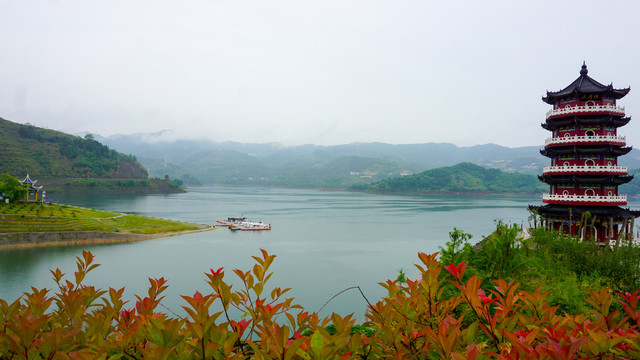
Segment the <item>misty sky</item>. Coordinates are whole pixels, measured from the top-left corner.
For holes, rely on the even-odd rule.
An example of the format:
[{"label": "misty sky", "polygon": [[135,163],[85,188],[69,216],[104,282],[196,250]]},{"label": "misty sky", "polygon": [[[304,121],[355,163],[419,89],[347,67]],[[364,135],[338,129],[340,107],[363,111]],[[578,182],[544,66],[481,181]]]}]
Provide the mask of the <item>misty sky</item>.
[{"label": "misty sky", "polygon": [[576,79],[584,60],[593,79],[620,88],[631,86],[631,92],[619,102],[633,118],[620,132],[631,146],[640,144],[640,1],[384,1],[370,0],[162,1],[76,1],[0,0],[0,118],[73,133],[87,132],[105,135],[171,130],[171,136],[241,142],[330,145],[373,141],[397,144],[447,142],[462,146],[490,143],[511,146],[541,145],[550,134],[539,126],[550,107],[540,100],[547,90],[558,91]]}]

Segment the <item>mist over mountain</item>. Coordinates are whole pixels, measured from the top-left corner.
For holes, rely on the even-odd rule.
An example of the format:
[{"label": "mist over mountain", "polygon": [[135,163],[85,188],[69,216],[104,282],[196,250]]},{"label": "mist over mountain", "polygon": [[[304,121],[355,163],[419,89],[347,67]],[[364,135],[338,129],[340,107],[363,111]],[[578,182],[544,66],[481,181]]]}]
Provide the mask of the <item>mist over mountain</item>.
[{"label": "mist over mountain", "polygon": [[[326,146],[313,145],[285,146],[278,143],[261,143],[216,142],[202,139],[186,140],[174,140],[164,132],[103,137],[95,134],[96,139],[119,152],[135,155],[152,176],[179,178],[192,185],[205,184],[250,184],[296,186],[319,186],[336,187],[349,186],[356,182],[369,183],[386,178],[422,172],[426,170],[468,162],[485,167],[533,175],[541,174],[543,166],[549,166],[549,159],[539,154],[544,145],[512,148],[491,144],[462,147],[449,143],[402,144],[398,145],[374,142]],[[632,168],[640,168],[640,151],[634,149],[629,155],[620,158],[621,165],[626,165]]]}]

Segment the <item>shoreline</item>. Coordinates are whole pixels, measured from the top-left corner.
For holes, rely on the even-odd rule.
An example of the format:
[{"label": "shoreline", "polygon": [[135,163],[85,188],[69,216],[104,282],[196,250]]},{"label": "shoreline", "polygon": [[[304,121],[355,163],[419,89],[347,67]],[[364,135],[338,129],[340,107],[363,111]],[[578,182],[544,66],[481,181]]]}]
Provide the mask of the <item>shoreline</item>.
[{"label": "shoreline", "polygon": [[208,226],[198,229],[164,233],[148,234],[140,234],[109,232],[74,231],[70,232],[34,232],[12,233],[0,233],[0,251],[7,250],[32,248],[62,246],[89,244],[91,245],[146,241],[159,238],[164,238],[208,231],[216,230],[218,227]]}]

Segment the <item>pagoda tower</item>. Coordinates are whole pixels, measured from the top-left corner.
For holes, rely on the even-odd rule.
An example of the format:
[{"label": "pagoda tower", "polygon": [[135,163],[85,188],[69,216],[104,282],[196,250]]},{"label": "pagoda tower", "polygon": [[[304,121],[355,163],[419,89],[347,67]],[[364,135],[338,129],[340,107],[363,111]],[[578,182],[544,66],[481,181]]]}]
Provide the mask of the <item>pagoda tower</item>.
[{"label": "pagoda tower", "polygon": [[632,180],[633,176],[628,176],[627,167],[618,165],[618,157],[627,154],[632,148],[626,146],[626,137],[618,135],[618,129],[627,124],[631,118],[625,116],[625,108],[617,105],[617,101],[627,95],[631,88],[616,89],[611,85],[604,85],[589,77],[587,67],[583,62],[579,77],[564,89],[546,94],[541,100],[554,107],[547,113],[542,127],[553,134],[545,142],[545,148],[539,152],[551,160],[551,165],[543,168],[543,174],[538,178],[550,186],[550,193],[542,195],[543,206],[531,206],[543,219],[546,227],[586,240],[612,244],[621,239],[633,239],[634,218],[640,216],[640,212],[620,207],[627,204],[627,196],[618,192],[618,187]]}]

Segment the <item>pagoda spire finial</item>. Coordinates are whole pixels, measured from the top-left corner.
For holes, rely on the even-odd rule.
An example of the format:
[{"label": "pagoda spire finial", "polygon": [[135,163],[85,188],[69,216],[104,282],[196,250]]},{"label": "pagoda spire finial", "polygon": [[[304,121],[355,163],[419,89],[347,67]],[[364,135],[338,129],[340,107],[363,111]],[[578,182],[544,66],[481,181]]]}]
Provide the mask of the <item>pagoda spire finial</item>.
[{"label": "pagoda spire finial", "polygon": [[583,64],[581,68],[580,73],[582,75],[586,75],[588,72],[587,68],[586,63],[587,62],[583,61]]}]

